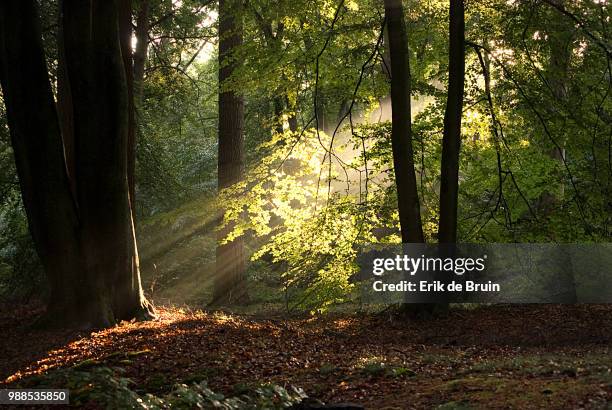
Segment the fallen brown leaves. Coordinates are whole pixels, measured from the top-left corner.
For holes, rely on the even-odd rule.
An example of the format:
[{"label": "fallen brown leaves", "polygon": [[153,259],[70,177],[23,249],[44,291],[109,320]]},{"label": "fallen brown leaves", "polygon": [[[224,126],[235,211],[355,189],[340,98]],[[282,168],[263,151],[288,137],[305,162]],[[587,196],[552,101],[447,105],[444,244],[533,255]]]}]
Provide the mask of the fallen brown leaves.
[{"label": "fallen brown leaves", "polygon": [[46,332],[29,330],[26,326],[39,311],[34,309],[0,313],[1,351],[0,374],[3,384],[14,385],[51,369],[81,364],[121,366],[142,390],[157,392],[169,389],[173,383],[206,380],[213,389],[228,393],[245,384],[271,382],[301,386],[309,395],[323,400],[357,402],[372,408],[429,408],[436,405],[468,403],[471,407],[494,408],[597,408],[612,400],[612,358],[609,348],[612,337],[612,306],[502,306],[452,311],[447,317],[426,321],[399,320],[387,315],[359,317],[353,316],[281,320],[258,320],[218,313],[194,313],[172,308],[161,308],[159,321],[123,324],[109,329],[88,333],[66,331]]}]

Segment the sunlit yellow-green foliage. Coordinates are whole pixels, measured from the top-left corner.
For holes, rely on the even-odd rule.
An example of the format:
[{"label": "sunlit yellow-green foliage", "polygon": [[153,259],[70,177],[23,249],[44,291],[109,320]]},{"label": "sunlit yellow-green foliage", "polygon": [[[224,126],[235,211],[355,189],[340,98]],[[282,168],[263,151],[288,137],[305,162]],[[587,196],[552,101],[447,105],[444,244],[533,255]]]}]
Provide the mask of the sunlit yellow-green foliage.
[{"label": "sunlit yellow-green foliage", "polygon": [[[259,148],[268,153],[251,171],[243,182],[222,193],[220,201],[227,207],[226,222],[238,221],[228,239],[248,233],[268,239],[253,255],[254,260],[270,254],[273,263],[284,263],[287,269],[282,273],[283,286],[288,293],[300,290],[303,295],[296,297],[292,296],[292,304],[300,307],[323,308],[330,303],[346,299],[352,287],[348,280],[355,270],[353,263],[356,250],[353,246],[359,239],[360,224],[365,223],[355,210],[358,205],[353,196],[340,195],[336,182],[330,180],[324,158],[325,152],[322,148],[331,138],[324,133],[309,130],[299,134],[279,134]],[[331,177],[338,173],[334,170]]]}]

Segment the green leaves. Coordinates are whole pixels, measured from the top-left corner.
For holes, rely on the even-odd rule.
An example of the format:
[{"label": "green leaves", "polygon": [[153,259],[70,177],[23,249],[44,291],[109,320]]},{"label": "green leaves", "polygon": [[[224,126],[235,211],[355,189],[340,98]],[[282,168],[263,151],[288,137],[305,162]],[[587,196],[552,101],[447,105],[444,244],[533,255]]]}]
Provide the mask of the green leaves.
[{"label": "green leaves", "polygon": [[110,409],[125,408],[158,410],[178,408],[235,409],[283,409],[300,402],[307,397],[302,389],[291,386],[287,389],[274,384],[265,384],[251,388],[244,389],[239,396],[227,397],[210,389],[205,381],[188,384],[176,384],[169,393],[162,396],[157,396],[150,393],[139,393],[137,388],[131,380],[121,376],[122,369],[96,366],[87,371],[72,369],[54,371],[33,381],[37,387],[58,387],[70,389],[70,401],[72,405],[82,405],[93,404],[97,407]]}]

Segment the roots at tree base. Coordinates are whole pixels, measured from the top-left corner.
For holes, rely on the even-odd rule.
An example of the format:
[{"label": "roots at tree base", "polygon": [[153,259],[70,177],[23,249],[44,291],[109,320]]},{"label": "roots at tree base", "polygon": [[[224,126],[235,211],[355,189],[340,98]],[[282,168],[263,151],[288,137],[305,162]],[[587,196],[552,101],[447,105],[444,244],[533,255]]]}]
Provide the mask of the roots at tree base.
[{"label": "roots at tree base", "polygon": [[112,304],[99,298],[92,299],[96,303],[78,304],[63,304],[48,302],[47,309],[37,320],[32,326],[38,329],[55,329],[60,328],[83,329],[97,329],[110,327],[122,321],[142,321],[155,320],[158,316],[154,306],[145,298],[143,297],[136,301],[125,303],[118,307],[113,308]]}]

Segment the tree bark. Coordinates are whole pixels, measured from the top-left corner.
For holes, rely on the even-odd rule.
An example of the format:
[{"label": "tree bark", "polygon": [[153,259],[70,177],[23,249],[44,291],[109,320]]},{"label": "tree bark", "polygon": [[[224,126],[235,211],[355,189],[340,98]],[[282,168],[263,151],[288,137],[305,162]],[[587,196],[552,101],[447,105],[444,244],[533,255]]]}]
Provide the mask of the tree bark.
[{"label": "tree bark", "polygon": [[401,0],[384,0],[389,39],[389,47],[392,77],[391,82],[392,117],[392,144],[394,167],[396,183],[401,234],[403,243],[419,243],[424,241],[420,212],[420,204],[418,195],[413,155],[411,121],[410,90],[410,70],[407,37],[402,4]]},{"label": "tree bark", "polygon": [[461,123],[463,104],[465,69],[465,31],[464,8],[463,0],[450,0],[449,39],[449,77],[447,103],[445,112],[442,148],[440,202],[440,217],[438,233],[439,243],[456,243],[457,237],[457,213],[459,170],[459,159],[461,140]]},{"label": "tree bark", "polygon": [[[236,92],[227,88],[227,84],[238,66],[238,62],[234,58],[236,49],[241,46],[243,39],[243,24],[239,9],[241,2],[233,0],[220,0],[219,5],[219,128],[218,155],[218,185],[219,191],[238,182],[242,179],[244,171],[244,98]],[[238,238],[226,244],[220,244],[231,230],[233,226],[229,226],[218,232],[218,243],[216,251],[216,272],[214,280],[213,299],[213,304],[228,303],[245,303],[248,299],[245,271],[246,267],[243,237]]]},{"label": "tree bark", "polygon": [[38,14],[35,0],[0,2],[0,75],[16,162],[24,201],[33,238],[50,283],[51,295],[48,306],[47,324],[61,326],[95,327],[108,326],[122,319],[149,317],[155,313],[142,292],[127,180],[127,142],[128,120],[127,86],[119,42],[116,2],[93,2],[78,0],[65,0],[62,5],[62,19],[66,69],[72,105],[73,119],[76,197],[71,192],[58,118],[56,113],[43,51]]}]

